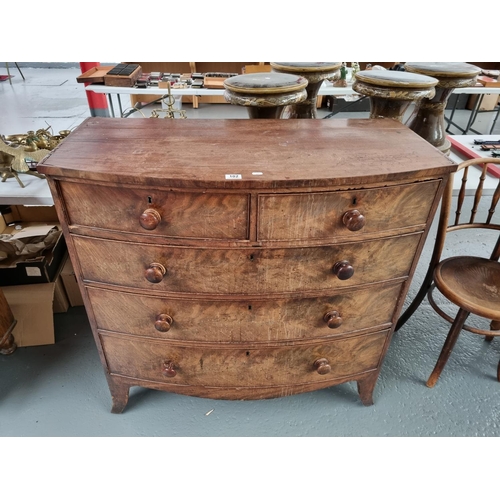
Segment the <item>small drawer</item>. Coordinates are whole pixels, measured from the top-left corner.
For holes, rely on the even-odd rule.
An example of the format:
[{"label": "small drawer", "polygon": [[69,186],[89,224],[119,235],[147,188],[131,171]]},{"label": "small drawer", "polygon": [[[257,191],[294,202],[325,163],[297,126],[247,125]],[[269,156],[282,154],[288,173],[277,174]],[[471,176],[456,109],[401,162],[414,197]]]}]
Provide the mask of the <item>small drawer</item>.
[{"label": "small drawer", "polygon": [[259,195],[258,240],[307,240],[352,237],[353,233],[373,236],[382,231],[404,228],[414,228],[426,224],[440,181],[427,181],[419,183],[389,187],[318,193]]},{"label": "small drawer", "polygon": [[88,293],[98,329],[155,338],[216,343],[255,342],[283,342],[340,336],[368,328],[379,329],[391,322],[402,284],[376,285],[363,290],[345,292],[335,296],[294,299],[222,300],[193,300],[118,292],[87,286]]},{"label": "small drawer", "polygon": [[251,294],[335,290],[352,286],[407,277],[422,233],[401,236],[353,243],[305,248],[227,249],[215,249],[130,243],[80,236],[72,236],[83,272],[84,281],[104,283],[164,292],[219,294]]},{"label": "small drawer", "polygon": [[114,187],[67,182],[60,182],[60,188],[67,211],[70,215],[70,225],[77,225],[126,232],[178,238],[228,239],[243,240],[248,239],[248,194],[231,194],[167,191],[148,189]]},{"label": "small drawer", "polygon": [[136,339],[111,334],[99,333],[109,373],[149,381],[192,386],[239,387],[287,386],[353,376],[377,368],[383,353],[388,331],[384,331],[325,343],[304,346],[256,348],[252,345],[240,347],[195,347],[172,345],[167,341]]}]

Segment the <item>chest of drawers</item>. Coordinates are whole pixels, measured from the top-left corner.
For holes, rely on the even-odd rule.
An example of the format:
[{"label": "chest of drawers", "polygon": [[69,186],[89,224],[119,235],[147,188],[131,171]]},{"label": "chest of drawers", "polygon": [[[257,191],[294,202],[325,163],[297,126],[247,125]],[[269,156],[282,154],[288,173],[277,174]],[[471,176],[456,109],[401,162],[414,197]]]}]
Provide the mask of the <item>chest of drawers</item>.
[{"label": "chest of drawers", "polygon": [[315,390],[355,380],[362,403],[371,405],[374,387],[413,273],[442,192],[455,164],[399,122],[386,120],[176,120],[88,118],[38,168],[48,179],[112,396],[112,412],[123,412],[132,385],[201,397],[232,399],[264,399]]}]

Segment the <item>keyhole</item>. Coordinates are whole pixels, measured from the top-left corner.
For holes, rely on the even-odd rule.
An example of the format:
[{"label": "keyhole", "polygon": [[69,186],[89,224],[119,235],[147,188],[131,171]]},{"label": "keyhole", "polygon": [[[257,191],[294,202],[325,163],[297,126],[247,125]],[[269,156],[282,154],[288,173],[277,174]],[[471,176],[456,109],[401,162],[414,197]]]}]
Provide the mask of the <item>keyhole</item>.
[{"label": "keyhole", "polygon": [[254,256],[252,253],[249,257],[249,260],[253,261],[254,260]]},{"label": "keyhole", "polygon": [[354,205],[358,204],[357,203],[357,199],[358,198],[354,197],[352,203]]},{"label": "keyhole", "polygon": [[148,203],[151,204],[152,202],[152,197],[150,196],[148,196]]},{"label": "keyhole", "polygon": [[250,353],[248,350],[246,353],[246,356],[249,356],[250,354]]},{"label": "keyhole", "polygon": [[250,305],[248,305],[248,310],[252,310],[252,306]]}]

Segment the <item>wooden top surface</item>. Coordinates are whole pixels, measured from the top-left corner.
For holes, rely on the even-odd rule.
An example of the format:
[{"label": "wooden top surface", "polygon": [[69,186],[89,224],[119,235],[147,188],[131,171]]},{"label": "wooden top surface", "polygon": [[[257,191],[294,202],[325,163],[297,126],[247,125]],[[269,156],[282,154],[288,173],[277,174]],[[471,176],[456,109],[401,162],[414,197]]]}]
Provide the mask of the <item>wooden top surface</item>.
[{"label": "wooden top surface", "polygon": [[441,77],[446,78],[450,78],[473,77],[478,75],[482,70],[476,66],[462,62],[407,62],[405,65],[405,69],[410,72],[422,74],[437,78]]},{"label": "wooden top surface", "polygon": [[455,171],[457,165],[416,134],[397,121],[388,119],[266,120],[235,119],[229,120],[206,120],[202,119],[180,120],[141,118],[96,118],[87,119],[38,165],[38,171],[50,175],[129,184],[179,187],[246,188],[267,188],[337,186],[423,178]]},{"label": "wooden top surface", "polygon": [[342,66],[342,62],[271,62],[270,65],[275,69],[281,71],[288,71],[292,73],[295,71],[306,72],[317,72],[326,71],[324,72],[334,71],[338,69]]},{"label": "wooden top surface", "polygon": [[302,90],[307,86],[308,82],[305,78],[295,75],[283,73],[264,72],[258,73],[243,74],[228,78],[224,82],[224,87],[233,92],[250,92],[254,94],[261,93],[265,94],[290,92]]},{"label": "wooden top surface", "polygon": [[355,78],[361,82],[381,86],[395,87],[412,88],[432,88],[438,83],[437,79],[429,76],[408,72],[384,70],[364,70],[356,73]]}]

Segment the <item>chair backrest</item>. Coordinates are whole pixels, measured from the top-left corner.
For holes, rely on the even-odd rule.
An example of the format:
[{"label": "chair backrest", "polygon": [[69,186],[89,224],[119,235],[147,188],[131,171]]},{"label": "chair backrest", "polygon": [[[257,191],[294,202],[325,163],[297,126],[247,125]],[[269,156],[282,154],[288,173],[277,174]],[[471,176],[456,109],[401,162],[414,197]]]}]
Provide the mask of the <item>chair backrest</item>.
[{"label": "chair backrest", "polygon": [[[452,212],[453,196],[453,177],[451,177],[443,195],[439,222],[434,250],[431,260],[432,269],[439,261],[444,247],[446,236],[449,232],[466,229],[488,229],[500,231],[500,217],[497,213],[495,218],[495,211],[500,199],[500,178],[499,178],[489,204],[485,218],[481,216],[478,209],[484,193],[484,185],[486,178],[489,164],[500,164],[500,158],[477,158],[461,162],[454,176],[462,174],[461,185],[457,196],[455,212]],[[469,180],[469,167],[474,167],[480,165],[481,171],[479,180]],[[500,235],[489,258],[493,260],[500,260]],[[472,183],[476,184],[472,188],[473,201],[471,210],[465,210],[466,193],[471,189]]]},{"label": "chair backrest", "polygon": [[[491,202],[484,200],[480,207],[484,192],[484,186],[487,176],[488,164],[500,164],[500,158],[478,158],[462,162],[458,167],[455,176],[462,174],[462,181],[456,200],[456,208],[454,214],[452,211],[454,183],[454,177],[450,177],[441,201],[441,208],[433,251],[422,285],[413,300],[398,320],[396,330],[400,329],[412,315],[430,290],[433,280],[435,267],[439,264],[445,245],[445,241],[450,232],[466,229],[479,229],[481,235],[473,234],[474,237],[479,237],[479,245],[473,247],[479,251],[487,251],[488,255],[481,255],[481,257],[488,257],[492,260],[498,261],[500,257],[500,235],[494,244],[494,233],[492,240],[489,233],[487,237],[488,242],[492,241],[492,245],[488,245],[481,238],[485,239],[485,232],[490,233],[489,229],[500,232],[500,214],[495,212],[500,196],[500,177],[491,196]],[[479,181],[474,174],[475,181],[469,178],[469,166],[479,165],[481,167]],[[467,243],[468,238],[464,238],[469,253],[471,245]],[[472,203],[472,210],[464,210]],[[476,184],[471,188],[467,186],[472,183]],[[491,246],[494,247],[492,253],[489,253]],[[454,252],[458,248],[451,245]],[[488,188],[488,199],[491,193]],[[437,312],[440,308],[434,308]]]}]

